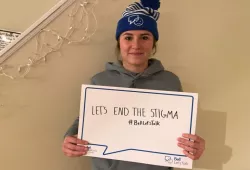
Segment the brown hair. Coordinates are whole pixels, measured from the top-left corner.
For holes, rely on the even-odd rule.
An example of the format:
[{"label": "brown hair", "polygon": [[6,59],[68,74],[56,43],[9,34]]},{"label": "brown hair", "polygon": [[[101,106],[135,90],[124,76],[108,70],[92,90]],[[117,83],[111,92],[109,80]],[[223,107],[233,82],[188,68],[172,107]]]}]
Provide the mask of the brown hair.
[{"label": "brown hair", "polygon": [[[120,43],[118,39],[115,50],[115,54],[118,60],[121,60],[119,59],[120,55]],[[155,55],[157,51],[157,42],[154,38],[153,47],[153,55]]]}]

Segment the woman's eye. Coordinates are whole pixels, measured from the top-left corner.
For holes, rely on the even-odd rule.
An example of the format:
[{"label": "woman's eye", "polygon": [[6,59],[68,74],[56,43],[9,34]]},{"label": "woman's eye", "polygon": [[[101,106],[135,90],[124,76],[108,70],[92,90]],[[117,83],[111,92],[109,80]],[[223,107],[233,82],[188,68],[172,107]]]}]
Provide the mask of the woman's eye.
[{"label": "woman's eye", "polygon": [[125,37],[125,40],[129,40],[128,41],[132,40],[132,37]]},{"label": "woman's eye", "polygon": [[144,40],[148,40],[150,38],[146,36],[143,36],[142,39]]}]

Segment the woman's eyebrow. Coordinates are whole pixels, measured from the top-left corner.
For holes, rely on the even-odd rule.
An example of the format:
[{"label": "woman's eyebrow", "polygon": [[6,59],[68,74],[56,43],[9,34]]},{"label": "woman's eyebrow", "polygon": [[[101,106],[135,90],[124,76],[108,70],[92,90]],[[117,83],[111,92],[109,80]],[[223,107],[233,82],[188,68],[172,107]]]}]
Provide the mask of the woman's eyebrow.
[{"label": "woman's eyebrow", "polygon": [[145,33],[143,34],[140,35],[142,36],[146,36],[144,35],[151,36],[151,34]]},{"label": "woman's eyebrow", "polygon": [[134,35],[130,33],[125,33],[121,36],[130,35]]}]

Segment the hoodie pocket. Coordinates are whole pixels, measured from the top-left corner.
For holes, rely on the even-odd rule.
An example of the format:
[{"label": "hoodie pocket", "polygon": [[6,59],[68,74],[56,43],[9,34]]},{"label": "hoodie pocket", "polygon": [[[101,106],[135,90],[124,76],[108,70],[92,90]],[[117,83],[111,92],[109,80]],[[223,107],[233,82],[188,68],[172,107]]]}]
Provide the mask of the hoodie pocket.
[{"label": "hoodie pocket", "polygon": [[116,165],[115,165],[116,163],[117,162],[111,159],[97,158],[92,158],[92,163],[94,168],[92,169],[95,170],[115,170]]}]

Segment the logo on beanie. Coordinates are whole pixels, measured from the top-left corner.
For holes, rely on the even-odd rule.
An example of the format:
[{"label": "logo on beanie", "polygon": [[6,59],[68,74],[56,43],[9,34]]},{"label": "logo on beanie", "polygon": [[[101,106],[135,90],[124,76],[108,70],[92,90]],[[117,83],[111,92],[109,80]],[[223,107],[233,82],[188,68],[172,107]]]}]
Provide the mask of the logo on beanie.
[{"label": "logo on beanie", "polygon": [[135,15],[128,17],[128,21],[130,25],[133,24],[137,26],[142,26],[144,22],[144,20],[138,15]]}]

